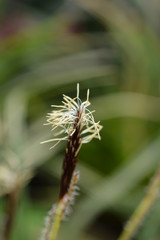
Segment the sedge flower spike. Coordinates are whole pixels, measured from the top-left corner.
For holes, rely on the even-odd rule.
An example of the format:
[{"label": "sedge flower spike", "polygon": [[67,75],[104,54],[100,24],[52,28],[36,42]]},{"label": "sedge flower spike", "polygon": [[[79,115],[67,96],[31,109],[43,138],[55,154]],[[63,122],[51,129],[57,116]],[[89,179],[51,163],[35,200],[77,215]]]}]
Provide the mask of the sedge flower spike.
[{"label": "sedge flower spike", "polygon": [[[73,98],[73,99],[65,95],[63,95],[63,97],[64,101],[62,101],[63,105],[51,105],[52,107],[59,108],[59,110],[54,110],[50,113],[49,113],[47,117],[48,117],[47,123],[44,125],[51,125],[52,127],[52,131],[53,131],[58,128],[60,129],[54,134],[55,138],[41,142],[43,143],[55,141],[58,142],[50,148],[54,148],[60,141],[67,140],[69,139],[69,136],[72,136],[76,130],[76,127],[80,126],[81,134],[81,141],[82,143],[86,143],[90,142],[93,138],[98,138],[100,141],[100,135],[99,133],[102,128],[98,121],[96,124],[92,113],[95,111],[91,111],[86,107],[90,106],[89,97],[89,88],[87,92],[87,99],[83,103],[79,97],[79,84],[77,84],[77,97]],[[62,135],[63,133],[65,136],[57,138],[58,135]]]},{"label": "sedge flower spike", "polygon": [[55,147],[58,143],[65,140],[68,141],[66,151],[65,158],[63,164],[63,173],[61,178],[60,195],[60,200],[67,193],[77,161],[77,157],[82,144],[90,142],[94,138],[100,139],[100,135],[99,133],[102,127],[99,123],[101,122],[95,122],[93,115],[94,110],[91,112],[87,107],[90,106],[89,97],[89,89],[87,92],[87,99],[83,103],[79,97],[79,84],[77,84],[77,96],[73,99],[63,94],[63,98],[62,105],[53,105],[51,106],[57,109],[49,113],[46,125],[51,125],[52,129],[54,132],[54,138],[53,138],[42,143],[49,142],[56,142],[51,148]]},{"label": "sedge flower spike", "polygon": [[66,140],[67,144],[64,161],[63,162],[63,171],[60,182],[60,188],[59,199],[57,204],[53,206],[45,222],[45,227],[43,231],[41,240],[55,240],[59,229],[61,220],[65,218],[70,212],[70,206],[73,204],[75,196],[77,195],[77,191],[78,187],[76,185],[79,178],[79,172],[74,172],[77,163],[77,159],[80,148],[83,143],[89,142],[94,138],[100,139],[100,135],[99,133],[102,128],[98,121],[96,124],[92,112],[87,108],[90,104],[89,99],[89,89],[87,92],[87,97],[86,101],[82,102],[79,97],[79,84],[77,84],[77,96],[73,99],[65,95],[63,97],[62,105],[57,106],[53,105],[51,106],[57,109],[48,114],[48,117],[46,125],[51,125],[52,129],[54,133],[54,138],[43,142],[56,142],[51,148],[55,147],[60,141]]}]

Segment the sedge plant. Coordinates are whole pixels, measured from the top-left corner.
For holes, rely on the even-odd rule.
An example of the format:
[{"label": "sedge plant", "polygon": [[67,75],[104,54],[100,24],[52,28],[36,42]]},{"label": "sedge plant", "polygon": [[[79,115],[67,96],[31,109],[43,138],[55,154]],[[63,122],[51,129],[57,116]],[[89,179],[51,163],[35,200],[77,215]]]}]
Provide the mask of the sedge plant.
[{"label": "sedge plant", "polygon": [[60,182],[60,189],[58,203],[53,205],[53,206],[45,220],[45,226],[42,232],[41,240],[54,240],[56,239],[61,222],[70,212],[70,206],[73,204],[75,196],[77,193],[78,188],[76,185],[79,178],[79,172],[75,171],[78,155],[81,147],[83,143],[88,143],[94,138],[98,138],[100,141],[100,135],[99,133],[102,128],[99,122],[95,122],[93,115],[93,111],[89,111],[88,106],[90,105],[89,98],[89,89],[87,92],[87,99],[83,103],[79,97],[79,84],[77,84],[77,96],[73,99],[65,95],[63,97],[62,105],[52,105],[55,110],[48,114],[47,118],[48,117],[46,125],[51,125],[52,129],[54,133],[54,138],[41,143],[54,142],[54,145],[50,148],[53,148],[62,141],[66,141],[67,143],[63,165],[63,170]]}]

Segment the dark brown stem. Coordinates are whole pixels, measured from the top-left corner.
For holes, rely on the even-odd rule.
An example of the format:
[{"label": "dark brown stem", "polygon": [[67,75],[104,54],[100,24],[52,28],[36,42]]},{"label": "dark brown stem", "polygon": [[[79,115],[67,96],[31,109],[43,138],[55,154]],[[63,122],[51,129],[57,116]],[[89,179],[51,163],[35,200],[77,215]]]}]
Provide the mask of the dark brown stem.
[{"label": "dark brown stem", "polygon": [[15,217],[16,210],[17,204],[18,193],[18,189],[16,187],[11,193],[6,196],[6,209],[4,227],[3,233],[2,240],[9,240],[10,238],[11,233]]},{"label": "dark brown stem", "polygon": [[81,144],[81,126],[78,122],[80,118],[80,113],[78,113],[78,116],[75,122],[74,127],[75,131],[73,135],[69,136],[69,138],[66,150],[65,158],[63,164],[63,171],[61,179],[60,188],[60,192],[59,199],[62,199],[64,196],[68,191],[72,177],[73,173],[77,163],[77,159],[79,151]]}]

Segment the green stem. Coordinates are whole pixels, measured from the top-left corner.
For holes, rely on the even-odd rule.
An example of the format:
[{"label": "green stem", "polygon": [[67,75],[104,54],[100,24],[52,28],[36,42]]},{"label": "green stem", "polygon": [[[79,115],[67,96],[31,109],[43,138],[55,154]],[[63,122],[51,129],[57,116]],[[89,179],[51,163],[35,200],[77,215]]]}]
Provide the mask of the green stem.
[{"label": "green stem", "polygon": [[62,201],[59,201],[57,208],[57,209],[54,222],[53,227],[51,232],[51,236],[50,236],[49,240],[55,240],[57,236],[60,226],[62,218],[63,213],[62,204],[63,204]]},{"label": "green stem", "polygon": [[159,192],[160,184],[160,167],[154,176],[152,181],[145,196],[141,202],[138,207],[133,214],[126,225],[122,233],[118,239],[119,240],[129,240],[133,238],[136,233],[139,227],[147,214],[156,200]]}]

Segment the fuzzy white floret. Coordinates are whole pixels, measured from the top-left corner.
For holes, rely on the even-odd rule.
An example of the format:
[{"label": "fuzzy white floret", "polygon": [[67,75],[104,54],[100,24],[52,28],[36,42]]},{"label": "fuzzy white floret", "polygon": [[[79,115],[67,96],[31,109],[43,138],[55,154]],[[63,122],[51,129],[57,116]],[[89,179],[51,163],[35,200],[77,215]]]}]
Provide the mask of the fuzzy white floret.
[{"label": "fuzzy white floret", "polygon": [[81,142],[84,143],[90,142],[93,138],[97,138],[100,139],[100,135],[99,133],[102,128],[98,121],[96,124],[92,113],[95,111],[91,111],[87,108],[90,104],[89,99],[89,89],[87,92],[87,99],[83,103],[79,97],[79,84],[77,84],[77,96],[73,99],[65,95],[63,95],[63,97],[64,101],[62,101],[63,105],[52,105],[53,107],[58,108],[60,109],[58,110],[53,110],[50,114],[49,112],[48,117],[46,125],[51,125],[52,127],[52,131],[56,130],[57,129],[58,131],[54,133],[54,137],[58,136],[62,134],[66,134],[66,136],[55,138],[41,142],[43,143],[47,142],[58,141],[57,142],[52,148],[56,145],[61,141],[70,139],[68,137],[73,135],[75,131],[75,126],[74,124],[76,119],[78,119],[77,125],[81,125],[82,130],[81,135]]}]

